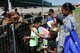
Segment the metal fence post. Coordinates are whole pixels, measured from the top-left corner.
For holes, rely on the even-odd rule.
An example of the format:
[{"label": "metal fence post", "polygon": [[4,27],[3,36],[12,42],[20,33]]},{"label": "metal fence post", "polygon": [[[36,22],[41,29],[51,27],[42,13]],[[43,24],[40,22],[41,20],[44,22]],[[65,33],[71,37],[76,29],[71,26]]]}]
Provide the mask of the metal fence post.
[{"label": "metal fence post", "polygon": [[15,24],[11,24],[12,28],[12,32],[13,38],[13,42],[14,46],[13,44],[14,52],[15,53],[16,53],[16,47],[15,36],[14,25]]},{"label": "metal fence post", "polygon": [[33,23],[33,19],[31,17],[31,23]]}]

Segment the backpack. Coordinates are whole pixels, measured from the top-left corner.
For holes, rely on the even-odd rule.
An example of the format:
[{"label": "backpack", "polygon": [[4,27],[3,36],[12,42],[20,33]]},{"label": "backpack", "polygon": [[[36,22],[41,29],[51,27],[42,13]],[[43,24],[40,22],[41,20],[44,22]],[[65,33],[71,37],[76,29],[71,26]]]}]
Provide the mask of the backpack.
[{"label": "backpack", "polygon": [[64,25],[64,28],[68,30],[70,33],[70,35],[66,37],[65,36],[64,47],[64,53],[80,53],[80,40],[76,31],[74,28],[74,26],[71,20],[70,21],[72,28],[72,29],[71,31],[69,27],[68,29],[68,27]]}]

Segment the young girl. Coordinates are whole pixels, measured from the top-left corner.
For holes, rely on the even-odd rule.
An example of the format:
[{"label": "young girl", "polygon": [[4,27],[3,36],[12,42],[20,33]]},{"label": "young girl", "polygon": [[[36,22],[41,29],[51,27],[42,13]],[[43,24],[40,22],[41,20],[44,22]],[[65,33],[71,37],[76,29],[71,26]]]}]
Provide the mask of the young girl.
[{"label": "young girl", "polygon": [[49,41],[48,46],[48,52],[51,53],[57,53],[57,44],[56,39],[58,35],[58,32],[54,31],[50,31],[50,34],[48,34],[52,37],[47,41]]},{"label": "young girl", "polygon": [[57,39],[59,29],[56,24],[52,24],[52,28],[50,28],[50,34],[51,38],[49,40],[49,45],[48,43],[49,47],[48,45],[49,49],[48,52],[51,53],[57,53],[57,44],[56,37]]},{"label": "young girl", "polygon": [[56,21],[56,16],[53,9],[50,9],[49,12],[49,17],[47,19],[47,24],[46,28],[50,31],[51,30],[49,29],[53,27],[50,25],[58,23]]}]

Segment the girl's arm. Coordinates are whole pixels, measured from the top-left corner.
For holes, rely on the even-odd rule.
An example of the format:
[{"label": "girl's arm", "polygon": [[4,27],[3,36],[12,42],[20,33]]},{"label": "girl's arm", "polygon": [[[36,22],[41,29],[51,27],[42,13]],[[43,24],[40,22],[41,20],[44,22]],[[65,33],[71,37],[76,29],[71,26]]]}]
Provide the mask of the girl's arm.
[{"label": "girl's arm", "polygon": [[34,33],[36,33],[39,37],[44,38],[46,38],[44,35],[34,31]]},{"label": "girl's arm", "polygon": [[32,31],[40,37],[43,38],[49,38],[44,36],[44,35],[37,32],[32,28],[31,27],[31,31]]},{"label": "girl's arm", "polygon": [[28,36],[25,38],[29,39],[33,39],[35,37],[33,36]]}]

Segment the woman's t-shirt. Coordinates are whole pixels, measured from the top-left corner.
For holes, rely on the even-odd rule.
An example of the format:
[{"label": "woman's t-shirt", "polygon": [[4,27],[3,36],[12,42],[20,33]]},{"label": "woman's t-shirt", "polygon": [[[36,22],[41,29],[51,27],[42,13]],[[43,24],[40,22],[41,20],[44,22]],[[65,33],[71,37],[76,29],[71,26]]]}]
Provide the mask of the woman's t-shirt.
[{"label": "woman's t-shirt", "polygon": [[70,28],[71,31],[72,29],[70,19],[73,23],[73,24],[75,27],[76,29],[77,25],[76,20],[73,15],[68,15],[70,16],[65,17],[65,19],[63,19],[63,22],[65,24],[60,27],[60,34],[58,35],[60,35],[59,39],[60,39],[59,45],[61,46],[65,46],[63,45],[64,43],[65,37],[69,35],[70,34],[69,31],[68,31],[64,28],[64,25]]}]

